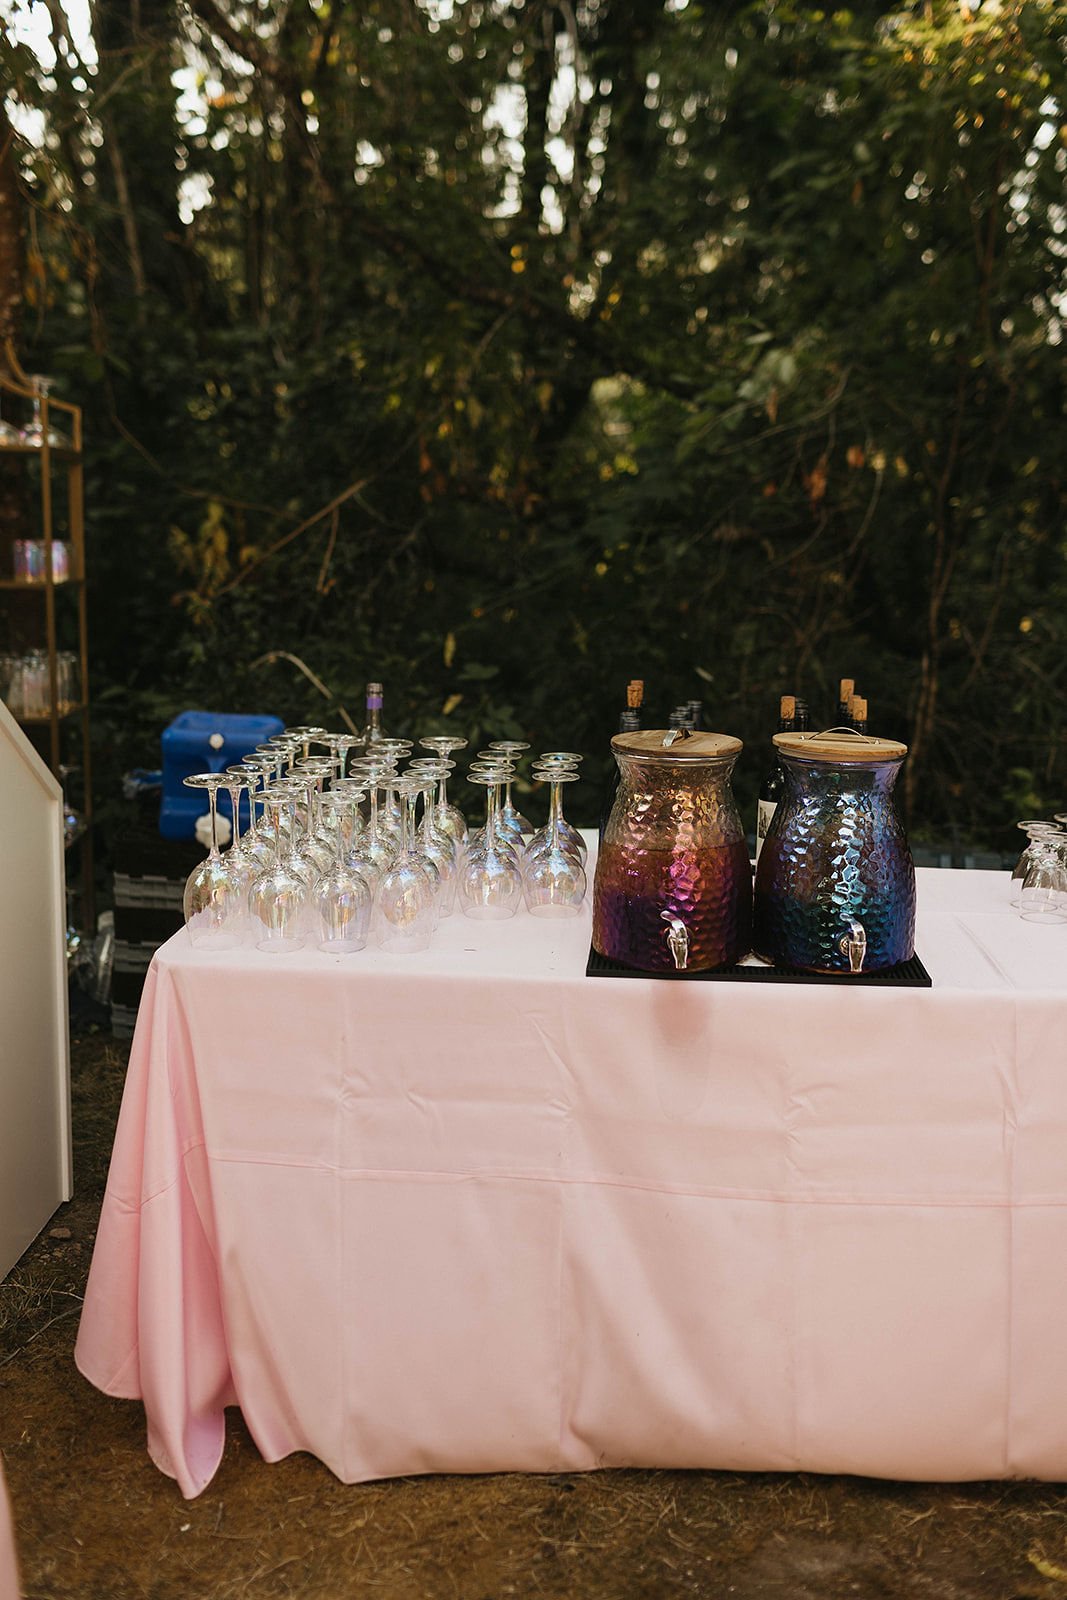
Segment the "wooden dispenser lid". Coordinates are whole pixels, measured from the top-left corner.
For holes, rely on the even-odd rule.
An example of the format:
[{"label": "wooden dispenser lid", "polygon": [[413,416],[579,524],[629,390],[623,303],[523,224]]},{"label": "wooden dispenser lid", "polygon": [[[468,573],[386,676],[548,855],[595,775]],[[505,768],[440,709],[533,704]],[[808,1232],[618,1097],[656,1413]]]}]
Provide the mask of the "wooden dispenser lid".
[{"label": "wooden dispenser lid", "polygon": [[724,734],[709,732],[691,732],[679,729],[640,730],[640,731],[615,735],[611,741],[612,749],[622,754],[645,758],[676,762],[706,760],[739,754],[744,745],[740,739]]},{"label": "wooden dispenser lid", "polygon": [[788,732],[774,735],[774,744],[784,754],[831,764],[856,765],[903,759],[908,749],[907,745],[897,741],[838,730],[832,730],[825,732]]}]

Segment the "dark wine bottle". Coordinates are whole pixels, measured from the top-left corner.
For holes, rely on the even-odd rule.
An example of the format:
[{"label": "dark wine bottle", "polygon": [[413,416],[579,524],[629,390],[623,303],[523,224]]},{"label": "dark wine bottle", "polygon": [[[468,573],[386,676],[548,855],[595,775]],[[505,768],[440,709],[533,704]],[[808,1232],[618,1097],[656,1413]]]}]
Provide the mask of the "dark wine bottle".
[{"label": "dark wine bottle", "polygon": [[839,685],[839,691],[835,722],[835,726],[842,727],[849,727],[851,702],[855,692],[855,680],[851,678],[841,678]]},{"label": "dark wine bottle", "polygon": [[850,711],[850,725],[855,732],[866,735],[868,731],[868,711],[867,698],[854,695],[851,702]]},{"label": "dark wine bottle", "polygon": [[[643,702],[644,680],[631,680],[626,691],[627,706],[620,713],[617,731],[621,733],[634,732],[640,729],[640,713]],[[599,825],[599,836],[601,840],[611,812],[620,782],[620,772],[612,754],[610,767],[605,785]]]},{"label": "dark wine bottle", "polygon": [[[778,802],[784,792],[786,778],[776,750],[774,761],[760,788],[758,798],[755,849],[755,858],[757,862]],[[797,705],[796,696],[784,695],[780,697],[778,733],[794,731],[796,727]]]},{"label": "dark wine bottle", "polygon": [[703,714],[703,702],[699,699],[690,699],[687,704],[687,710],[689,715],[688,726],[692,731],[703,731],[704,727]]}]

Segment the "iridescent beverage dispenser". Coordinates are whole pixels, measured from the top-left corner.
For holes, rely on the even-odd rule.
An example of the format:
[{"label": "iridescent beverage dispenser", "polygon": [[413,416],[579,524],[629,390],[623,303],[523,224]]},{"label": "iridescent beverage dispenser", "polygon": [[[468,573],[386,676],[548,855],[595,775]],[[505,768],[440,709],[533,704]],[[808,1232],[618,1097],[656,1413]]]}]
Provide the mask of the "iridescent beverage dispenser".
[{"label": "iridescent beverage dispenser", "polygon": [[746,841],[729,780],[743,742],[728,735],[672,729],[619,734],[611,742],[621,779],[597,858],[593,894],[593,947],[602,955],[633,969],[667,973],[708,969],[737,962],[749,950],[751,919],[751,872]]},{"label": "iridescent beverage dispenser", "polygon": [[915,875],[909,847],[893,801],[893,789],[908,750],[904,743],[837,730],[822,734],[784,733],[774,736],[786,778],[786,789],[772,819],[759,857],[755,883],[753,945],[759,955],[777,964],[818,972],[849,974],[881,970],[910,959],[914,955]]}]

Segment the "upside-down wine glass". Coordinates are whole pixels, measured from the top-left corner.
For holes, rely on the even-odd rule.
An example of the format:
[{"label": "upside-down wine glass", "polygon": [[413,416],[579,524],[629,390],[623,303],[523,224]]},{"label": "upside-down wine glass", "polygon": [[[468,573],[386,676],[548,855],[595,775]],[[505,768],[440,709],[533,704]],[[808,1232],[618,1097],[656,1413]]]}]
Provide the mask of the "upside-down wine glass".
[{"label": "upside-down wine glass", "polygon": [[[447,782],[443,778],[438,789],[437,806],[440,823],[452,837],[461,851],[465,844],[468,832],[466,819],[460,809],[447,800]],[[449,761],[449,771],[454,770],[454,764],[448,760],[451,754],[467,747],[467,739],[449,735],[433,735],[421,738],[419,742],[422,747],[431,750],[440,760]]]},{"label": "upside-down wine glass", "polygon": [[562,829],[563,818],[560,795],[563,784],[578,781],[578,773],[557,763],[547,768],[534,767],[534,777],[551,785],[550,814],[545,838],[539,846],[528,848],[523,864],[523,887],[527,907],[531,914],[544,918],[573,916],[579,913],[586,897],[587,878],[580,856],[571,846]]},{"label": "upside-down wine glass", "polygon": [[[584,757],[572,752],[551,752],[540,756],[535,764],[538,771],[542,776],[541,781],[549,781],[543,776],[556,769],[570,771],[577,775],[577,768]],[[581,833],[564,818],[561,809],[557,828],[565,843],[578,854],[581,865],[586,866],[588,849]],[[535,832],[527,844],[527,851],[537,850],[546,843],[548,836],[548,824]]]},{"label": "upside-down wine glass", "polygon": [[355,809],[363,793],[358,788],[342,790],[332,789],[321,798],[324,809],[335,814],[337,853],[331,868],[318,880],[314,893],[318,922],[317,947],[328,954],[350,954],[362,950],[366,945],[372,906],[373,886],[367,871],[352,863],[347,850],[343,814]]},{"label": "upside-down wine glass", "polygon": [[303,877],[291,866],[288,859],[286,817],[295,809],[296,797],[290,788],[275,786],[263,792],[262,799],[271,821],[275,846],[272,862],[252,883],[249,893],[249,910],[257,949],[273,953],[286,953],[301,949],[305,942],[305,912],[308,889]]},{"label": "upside-down wine glass", "polygon": [[1017,827],[1026,833],[1027,841],[1013,869],[1010,887],[1010,903],[1015,909],[1019,909],[1023,884],[1029,870],[1040,851],[1040,847],[1044,840],[1060,836],[1063,832],[1058,825],[1041,819],[1030,819],[1017,822]]},{"label": "upside-down wine glass", "polygon": [[1067,835],[1058,832],[1040,835],[1035,842],[1035,851],[1021,888],[1019,910],[1024,920],[1042,923],[1067,923]]},{"label": "upside-down wine glass", "polygon": [[[401,832],[400,851],[394,863],[384,875],[379,886],[377,904],[377,938],[379,946],[390,953],[413,954],[426,950],[430,942],[435,920],[433,884],[428,870],[414,850],[411,812],[405,802],[401,809]],[[401,798],[406,801],[409,792],[414,800],[414,787],[402,778],[396,781]]]},{"label": "upside-down wine glass", "polygon": [[70,446],[71,439],[49,421],[46,429],[44,418],[47,400],[52,384],[52,379],[39,375],[30,378],[33,395],[33,412],[31,420],[21,432],[20,439],[22,444],[37,448],[43,447],[47,435],[47,443],[52,448],[64,448]]},{"label": "upside-down wine glass", "polygon": [[459,877],[459,893],[463,914],[477,920],[501,920],[515,916],[522,898],[522,877],[515,855],[499,838],[497,820],[500,788],[505,776],[504,768],[469,769],[468,781],[486,786],[486,822],[481,832],[481,841],[474,849],[468,848],[468,855]]},{"label": "upside-down wine glass", "polygon": [[[524,838],[529,837],[534,831],[533,824],[528,821],[513,803],[511,789],[514,773],[509,773],[505,786],[501,810],[501,816],[506,826],[515,831]],[[522,754],[530,748],[527,742],[512,740],[491,741],[488,748],[490,753],[500,753],[517,764]]]},{"label": "upside-down wine glass", "polygon": [[238,900],[236,879],[229,871],[218,849],[217,826],[217,790],[230,781],[225,773],[190,774],[183,780],[188,787],[204,789],[208,792],[211,827],[211,842],[209,854],[189,875],[184,889],[183,906],[185,921],[192,945],[199,949],[221,951],[237,947],[242,941],[242,905]]}]

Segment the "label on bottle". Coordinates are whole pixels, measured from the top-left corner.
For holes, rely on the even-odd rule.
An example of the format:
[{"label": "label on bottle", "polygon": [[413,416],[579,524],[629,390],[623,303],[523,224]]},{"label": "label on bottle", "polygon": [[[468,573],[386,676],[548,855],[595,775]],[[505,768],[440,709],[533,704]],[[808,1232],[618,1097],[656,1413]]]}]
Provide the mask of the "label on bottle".
[{"label": "label on bottle", "polygon": [[758,861],[762,846],[777,807],[777,801],[768,801],[760,799],[757,804],[757,820],[755,850],[755,859]]}]

